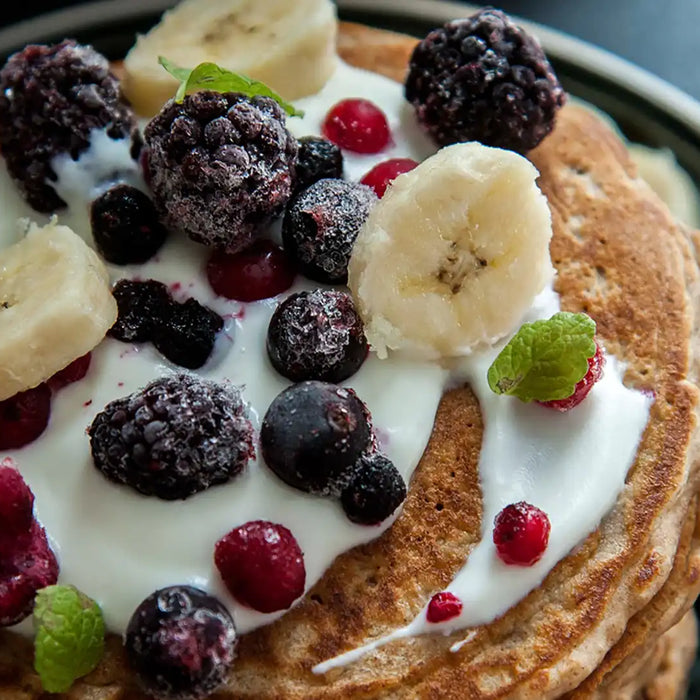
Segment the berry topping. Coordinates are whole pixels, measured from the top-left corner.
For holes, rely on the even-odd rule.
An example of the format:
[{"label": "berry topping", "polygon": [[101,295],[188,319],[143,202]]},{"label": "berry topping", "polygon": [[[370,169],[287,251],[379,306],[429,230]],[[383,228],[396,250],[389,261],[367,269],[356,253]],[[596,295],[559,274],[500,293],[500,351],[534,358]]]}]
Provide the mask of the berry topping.
[{"label": "berry topping", "polygon": [[270,522],[252,521],[234,529],[217,542],[215,550],[215,563],[227,588],[239,602],[260,612],[267,613],[288,609],[304,592],[306,575],[302,551],[292,533],[284,526]]},{"label": "berry topping", "polygon": [[342,101],[333,106],[326,116],[322,126],[323,135],[329,140],[344,149],[358,153],[371,154],[380,152],[390,143],[391,137],[389,126],[385,114],[373,103],[365,99],[351,98]]},{"label": "berry topping", "polygon": [[56,373],[46,381],[51,391],[57,391],[72,383],[74,383],[85,377],[90,367],[92,354],[88,353],[76,359],[64,368]]},{"label": "berry topping", "polygon": [[231,616],[221,603],[201,590],[188,586],[172,586],[153,593],[140,604],[129,621],[125,637],[125,649],[128,662],[145,691],[159,700],[202,700],[223,684],[234,660],[237,642],[236,630]]},{"label": "berry topping", "polygon": [[165,240],[167,232],[159,222],[155,207],[148,196],[132,186],[121,184],[110,189],[93,201],[90,212],[91,224],[94,241],[98,251],[109,262],[120,265],[146,262],[157,252]]},{"label": "berry topping", "polygon": [[289,289],[293,284],[296,274],[293,264],[281,248],[271,241],[259,238],[244,250],[234,254],[229,254],[218,251],[213,254],[207,265],[206,272],[211,287],[217,294],[226,298],[247,302],[273,297]]},{"label": "berry topping", "polygon": [[248,246],[260,228],[281,213],[292,192],[295,177],[294,166],[297,153],[297,141],[286,129],[284,112],[277,102],[267,97],[248,98],[240,94],[203,91],[185,97],[182,103],[168,102],[146,128],[143,163],[161,219],[169,230],[185,233],[195,241],[234,253]]},{"label": "berry topping", "polygon": [[0,627],[15,625],[31,614],[36,593],[40,589],[56,583],[58,576],[58,564],[49,544],[44,529],[34,520],[29,531],[16,537],[13,548],[8,551],[4,548],[0,555]]},{"label": "berry topping", "polygon": [[117,282],[112,291],[118,305],[118,316],[116,322],[108,332],[108,335],[123,342],[145,342],[151,339],[154,326],[160,318],[164,316],[172,302],[168,290],[164,284],[155,280],[137,281],[123,279]]},{"label": "berry topping", "polygon": [[324,283],[341,284],[346,283],[348,263],[356,237],[377,198],[372,189],[363,185],[335,179],[322,179],[296,197],[289,206],[284,218],[282,232],[285,250],[296,260],[304,274],[311,279]]},{"label": "berry topping", "polygon": [[51,164],[53,157],[65,153],[75,160],[90,146],[91,130],[103,128],[113,140],[128,137],[135,125],[133,113],[121,96],[118,79],[110,73],[107,59],[89,47],[67,40],[54,46],[30,45],[10,58],[0,73],[0,147],[11,174],[29,204],[39,212],[52,212],[66,205],[49,183],[57,179]]},{"label": "berry topping", "polygon": [[263,420],[260,436],[263,457],[268,466],[286,483],[303,491],[325,495],[337,495],[348,480],[353,466],[363,452],[371,446],[372,434],[368,410],[351,390],[331,384],[315,381],[309,381],[290,386],[274,399]]},{"label": "berry topping", "polygon": [[460,615],[463,607],[462,601],[452,593],[448,592],[441,592],[434,595],[431,599],[428,606],[426,615],[428,622],[435,623],[440,623],[454,618]]},{"label": "berry topping", "polygon": [[[29,531],[33,521],[33,514],[34,496],[14,464],[13,459],[5,458],[0,463],[0,540],[4,540],[7,535],[12,537]],[[0,541],[0,557],[4,547]]]},{"label": "berry topping", "polygon": [[364,525],[377,525],[393,514],[406,498],[407,490],[404,480],[392,462],[380,453],[368,453],[361,456],[354,468],[351,479],[341,493],[341,504],[348,518],[353,522]]},{"label": "berry topping", "polygon": [[585,375],[576,385],[572,395],[564,399],[538,402],[542,405],[556,410],[561,412],[565,412],[577,406],[584,400],[591,390],[594,384],[602,378],[605,360],[601,346],[596,341],[596,350],[594,355],[588,359],[588,369]]},{"label": "berry topping", "polygon": [[331,178],[336,179],[343,179],[343,158],[341,150],[332,142],[320,137],[307,136],[300,139],[296,170],[296,191],[302,191],[321,179]]},{"label": "berry topping", "polygon": [[362,179],[361,183],[371,187],[380,199],[383,196],[387,188],[393,181],[398,176],[415,168],[418,164],[415,160],[408,158],[395,158],[381,162],[368,171]]},{"label": "berry topping", "polygon": [[0,402],[0,450],[15,449],[20,448],[32,442],[40,436],[48,425],[51,407],[51,390],[45,382],[36,387],[19,393],[7,399]]},{"label": "berry topping", "polygon": [[494,525],[493,539],[500,559],[507,565],[531,566],[540,560],[546,549],[548,543],[550,531],[550,523],[546,513],[526,502],[522,501],[505,507],[495,518]]},{"label": "berry topping", "polygon": [[564,104],[565,95],[542,49],[534,38],[518,27],[502,11],[486,8],[467,19],[452,21],[433,31],[418,44],[412,55],[405,87],[406,99],[414,106],[419,121],[437,143],[442,146],[458,142],[475,141],[488,145],[525,153],[532,149],[552,130],[557,110]]},{"label": "berry topping", "polygon": [[237,388],[187,375],[173,375],[155,380],[143,390],[109,403],[95,418],[88,431],[95,466],[110,480],[127,485],[146,495],[154,495],[165,500],[183,499],[217,484],[225,483],[240,472],[254,455],[252,426],[248,418],[246,407]]},{"label": "berry topping", "polygon": [[279,373],[295,382],[313,379],[335,383],[345,380],[357,371],[367,357],[368,347],[361,319],[357,313],[351,296],[344,292],[320,289],[312,291],[293,294],[278,306],[270,321],[267,337],[267,351],[272,364]]},{"label": "berry topping", "polygon": [[191,298],[181,304],[173,302],[165,308],[165,313],[155,324],[152,332],[151,339],[155,347],[168,359],[175,364],[190,369],[196,369],[204,365],[213,350],[217,334],[223,328],[223,320],[218,314]]}]

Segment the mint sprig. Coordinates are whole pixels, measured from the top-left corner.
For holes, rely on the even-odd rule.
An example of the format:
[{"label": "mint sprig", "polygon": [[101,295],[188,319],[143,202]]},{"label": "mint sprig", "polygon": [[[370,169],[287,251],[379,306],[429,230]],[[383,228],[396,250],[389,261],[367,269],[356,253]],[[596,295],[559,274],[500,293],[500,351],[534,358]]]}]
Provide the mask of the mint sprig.
[{"label": "mint sprig", "polygon": [[242,93],[249,97],[260,96],[270,97],[276,101],[289,116],[304,117],[304,112],[296,109],[292,104],[287,102],[278,94],[262,82],[251,79],[244,75],[233,72],[210,62],[202,63],[192,69],[181,68],[163,56],[159,56],[159,63],[166,71],[180,82],[179,86],[174,98],[177,103],[181,102],[187,94],[203,90],[210,90],[218,92],[235,92]]},{"label": "mint sprig", "polygon": [[588,359],[594,355],[596,350],[594,338],[596,327],[595,322],[588,315],[580,313],[560,312],[548,319],[524,324],[504,348],[488,370],[487,378],[490,387],[495,393],[514,396],[525,402],[557,400],[567,398],[573,394],[577,383],[584,377],[588,369]]},{"label": "mint sprig", "polygon": [[104,653],[105,627],[101,610],[95,602],[72,586],[56,586],[45,587],[37,593],[34,611],[35,645],[35,669],[40,677],[43,688],[50,693],[60,693],[67,692],[75,680],[89,673],[97,666]]}]

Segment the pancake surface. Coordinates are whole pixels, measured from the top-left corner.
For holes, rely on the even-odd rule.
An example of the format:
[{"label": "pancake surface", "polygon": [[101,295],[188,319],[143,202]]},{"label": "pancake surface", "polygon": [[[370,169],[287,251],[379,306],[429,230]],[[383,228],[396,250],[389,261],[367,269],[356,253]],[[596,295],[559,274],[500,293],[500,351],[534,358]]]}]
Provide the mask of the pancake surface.
[{"label": "pancake surface", "polygon": [[[481,535],[481,499],[477,469],[482,429],[479,407],[468,386],[452,390],[443,397],[429,445],[415,474],[401,518],[379,540],[342,555],[303,601],[276,623],[245,636],[228,687],[214,698],[482,698],[611,698],[623,690],[637,694],[641,680],[636,670],[658,651],[659,637],[681,619],[700,589],[700,527],[697,510],[698,477],[696,319],[699,274],[694,250],[700,239],[676,223],[658,199],[638,177],[623,144],[597,118],[581,108],[564,107],[553,134],[529,155],[541,173],[540,186],[549,199],[553,220],[552,258],[558,273],[556,287],[565,310],[588,312],[596,321],[606,349],[628,364],[626,384],[655,392],[656,398],[638,456],[615,508],[577,550],[557,565],[542,585],[500,619],[483,627],[454,655],[448,648],[468,635],[465,630],[448,637],[427,635],[389,645],[356,663],[320,677],[310,673],[314,664],[403,626],[417,614],[430,596],[448,585]],[[402,79],[414,39],[353,25],[342,25],[339,51],[349,63]],[[124,663],[119,639],[112,637],[104,663],[66,696],[72,700],[135,700],[141,697]],[[0,647],[0,695],[8,700],[37,700],[43,696],[25,643],[6,633]]]}]

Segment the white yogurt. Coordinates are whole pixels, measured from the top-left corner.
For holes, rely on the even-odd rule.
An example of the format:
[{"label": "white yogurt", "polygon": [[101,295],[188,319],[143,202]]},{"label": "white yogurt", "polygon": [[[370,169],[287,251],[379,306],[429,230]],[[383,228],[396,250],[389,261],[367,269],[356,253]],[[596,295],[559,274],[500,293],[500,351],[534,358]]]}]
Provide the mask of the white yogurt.
[{"label": "white yogurt", "polygon": [[[221,583],[212,563],[215,542],[229,530],[252,519],[269,519],[289,527],[304,550],[308,590],[341,552],[378,537],[391,523],[374,528],[351,524],[336,501],[313,497],[286,486],[258,459],[251,462],[245,472],[228,483],[179,502],[165,502],[110,483],[93,466],[85,429],[106,403],[139,389],[154,378],[177,371],[149,345],[134,346],[107,339],[93,351],[93,364],[86,378],[60,391],[53,399],[51,422],[43,436],[23,449],[10,452],[36,495],[36,513],[49,533],[61,565],[60,582],[73,584],[101,603],[109,629],[122,633],[134,608],[158,587],[191,583],[208,591],[226,603],[242,633],[280,616],[260,614],[238,605]],[[428,441],[438,403],[446,385],[457,380],[469,380],[480,399],[485,427],[480,466],[484,513],[483,538],[449,588],[465,602],[463,616],[443,626],[426,625],[424,613],[392,638],[437,630],[445,631],[487,622],[506,610],[539,584],[553,566],[594,528],[618,496],[648,417],[648,398],[623,387],[619,365],[609,358],[605,377],[581,406],[567,416],[492,394],[486,385],[486,370],[499,348],[470,356],[453,374],[433,363],[408,362],[395,357],[382,361],[371,355],[357,374],[347,382],[369,406],[384,450],[408,482]],[[209,252],[204,247],[173,236],[147,265],[109,268],[113,279],[150,276],[174,286],[175,297],[193,296],[222,315],[228,324],[212,360],[197,374],[242,385],[256,430],[272,399],[289,384],[271,368],[265,350],[266,327],[277,300],[244,304],[215,297],[202,273]],[[320,94],[297,102],[307,116],[288,121],[295,135],[319,134],[325,113],[337,100],[355,96],[371,99],[386,112],[395,140],[390,148],[374,156],[345,154],[345,176],[356,181],[376,163],[390,157],[426,158],[434,149],[416,126],[399,84],[377,75],[342,65]],[[540,563],[529,569],[507,568],[495,559],[490,533],[494,515],[506,504],[524,499],[548,512],[552,526],[549,548]],[[92,140],[92,149],[77,162],[54,162],[61,177],[58,193],[71,205],[68,214],[58,216],[89,241],[88,202],[95,193],[95,177],[125,169],[126,142],[108,142],[100,135]],[[4,168],[0,169],[0,200],[5,216],[0,223],[0,244],[16,241],[16,228],[7,224],[19,216],[38,217],[21,201]],[[558,309],[558,299],[550,290],[539,296],[528,318],[546,318]],[[354,659],[388,638],[317,667],[319,672]],[[318,286],[300,280],[291,292]]]}]

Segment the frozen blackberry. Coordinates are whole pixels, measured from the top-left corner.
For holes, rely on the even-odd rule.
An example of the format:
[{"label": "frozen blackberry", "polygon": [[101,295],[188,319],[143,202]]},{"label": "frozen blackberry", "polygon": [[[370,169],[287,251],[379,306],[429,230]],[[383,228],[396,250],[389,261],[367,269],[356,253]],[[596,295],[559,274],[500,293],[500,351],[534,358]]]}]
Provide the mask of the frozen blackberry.
[{"label": "frozen blackberry", "polygon": [[51,212],[66,206],[50,183],[57,178],[50,161],[59,154],[66,154],[75,160],[90,146],[90,132],[94,129],[105,129],[110,138],[119,139],[128,137],[135,128],[135,117],[121,94],[118,79],[110,72],[108,60],[89,46],[83,46],[70,39],[54,46],[29,45],[9,59],[0,73],[0,148],[8,166],[9,171],[28,203],[38,212]]},{"label": "frozen blackberry", "polygon": [[217,599],[194,587],[183,585],[169,587],[155,592],[144,600],[135,611],[128,624],[124,641],[127,660],[144,690],[150,695],[161,700],[200,700],[217,690],[225,681],[235,657],[237,638],[234,622],[227,610]]},{"label": "frozen blackberry", "polygon": [[341,494],[341,504],[348,518],[355,523],[366,525],[378,524],[393,514],[406,498],[407,490],[404,480],[392,462],[382,454],[374,452],[362,455],[356,464],[351,479]]},{"label": "frozen blackberry", "polygon": [[217,334],[223,327],[223,320],[218,314],[191,298],[181,304],[173,302],[165,308],[162,316],[155,322],[151,335],[151,339],[155,347],[168,359],[175,364],[190,369],[196,369],[204,365],[213,350]]},{"label": "frozen blackberry", "polygon": [[267,351],[272,364],[279,373],[295,382],[313,379],[336,383],[343,381],[355,373],[363,363],[368,353],[368,346],[362,321],[357,313],[351,296],[343,291],[318,290],[293,294],[279,305],[271,318],[267,335]]},{"label": "frozen blackberry", "polygon": [[553,128],[557,110],[565,102],[565,94],[541,47],[535,39],[513,23],[503,12],[487,8],[466,19],[450,22],[432,32],[418,44],[412,55],[405,87],[406,98],[416,109],[418,120],[440,146],[465,141],[478,141],[484,144],[525,153],[534,148]]},{"label": "frozen blackberry", "polygon": [[132,186],[123,184],[113,187],[92,202],[90,214],[93,237],[98,251],[107,261],[120,265],[135,263],[144,263],[154,255],[165,241],[167,233],[159,221],[154,205],[148,196]]},{"label": "frozen blackberry", "polygon": [[377,199],[373,190],[365,185],[334,179],[322,179],[295,197],[289,206],[284,218],[282,232],[285,250],[296,260],[302,272],[311,279],[324,283],[341,284],[347,282],[347,267],[354,243],[360,229]]},{"label": "frozen blackberry", "polygon": [[320,179],[332,178],[343,179],[343,158],[341,149],[330,141],[321,137],[308,136],[300,138],[296,169],[296,191],[299,192],[306,189]]},{"label": "frozen blackberry", "polygon": [[211,486],[226,482],[239,473],[254,455],[252,426],[248,418],[246,407],[237,388],[183,374],[157,379],[140,391],[110,403],[96,417],[88,430],[95,467],[111,480],[128,486],[146,495],[153,495],[165,500],[184,499]]},{"label": "frozen blackberry", "polygon": [[284,112],[277,102],[267,97],[247,97],[240,94],[203,91],[187,96],[181,104],[169,101],[146,128],[143,160],[147,177],[162,221],[169,230],[183,232],[196,241],[234,254],[249,245],[257,231],[283,210],[293,190],[298,141],[286,130]]},{"label": "frozen blackberry", "polygon": [[350,475],[350,471],[360,455],[371,446],[372,434],[368,411],[353,391],[332,384],[315,381],[308,381],[290,386],[274,399],[263,420],[260,436],[262,454],[269,468],[288,484],[300,490],[321,495],[338,495]]},{"label": "frozen blackberry", "polygon": [[117,303],[118,315],[116,322],[107,334],[112,337],[123,342],[146,342],[151,340],[154,325],[165,314],[172,302],[169,292],[164,284],[155,280],[138,281],[122,279],[117,282],[112,291]]}]

